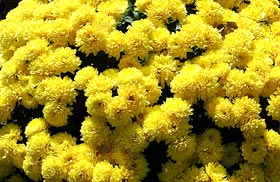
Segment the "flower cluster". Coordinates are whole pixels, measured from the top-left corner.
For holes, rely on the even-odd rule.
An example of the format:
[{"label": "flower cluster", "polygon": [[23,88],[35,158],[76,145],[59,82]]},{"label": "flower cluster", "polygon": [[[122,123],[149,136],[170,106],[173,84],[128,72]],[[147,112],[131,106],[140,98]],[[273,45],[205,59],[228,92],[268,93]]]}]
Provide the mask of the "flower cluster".
[{"label": "flower cluster", "polygon": [[[135,0],[22,0],[0,23],[0,180],[13,181],[40,181],[51,182],[55,181],[84,182],[136,182],[148,180],[147,176],[156,171],[155,178],[164,182],[210,182],[280,182],[280,15],[279,0],[164,0]],[[165,160],[160,161],[161,170],[154,169],[146,151],[153,143],[163,143],[166,147]],[[18,107],[30,113],[30,117],[22,114]],[[16,119],[16,114],[24,116]],[[199,105],[201,113],[197,113]]]}]

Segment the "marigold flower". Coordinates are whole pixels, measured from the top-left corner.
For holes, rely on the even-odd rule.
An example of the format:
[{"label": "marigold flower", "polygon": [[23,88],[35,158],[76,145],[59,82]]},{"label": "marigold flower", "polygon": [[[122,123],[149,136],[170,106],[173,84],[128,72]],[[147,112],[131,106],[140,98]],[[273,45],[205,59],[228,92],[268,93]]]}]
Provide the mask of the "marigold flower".
[{"label": "marigold flower", "polygon": [[98,76],[98,72],[97,69],[90,66],[86,66],[88,67],[85,67],[80,70],[75,74],[75,79],[74,77],[76,88],[80,90],[84,90],[87,86],[87,85],[90,81],[91,80],[96,77]]}]

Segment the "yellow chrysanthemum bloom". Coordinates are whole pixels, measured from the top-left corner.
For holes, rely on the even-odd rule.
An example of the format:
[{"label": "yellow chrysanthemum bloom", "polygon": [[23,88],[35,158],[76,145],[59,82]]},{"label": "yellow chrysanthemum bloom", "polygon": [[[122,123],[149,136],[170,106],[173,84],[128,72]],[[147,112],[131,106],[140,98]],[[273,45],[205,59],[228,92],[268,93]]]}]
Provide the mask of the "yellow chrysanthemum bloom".
[{"label": "yellow chrysanthemum bloom", "polygon": [[73,81],[68,77],[66,77],[62,78],[53,76],[54,77],[49,77],[43,80],[39,83],[37,88],[36,88],[34,97],[37,99],[40,104],[44,104],[47,102],[60,102],[66,104],[72,104],[75,100],[76,95],[77,97],[77,93],[75,90],[75,86]]},{"label": "yellow chrysanthemum bloom", "polygon": [[213,1],[199,0],[200,1],[196,1],[196,5],[197,9],[198,10],[197,15],[202,16],[202,17],[205,21],[207,23],[211,25],[215,25],[223,23],[223,9],[221,5],[220,4]]},{"label": "yellow chrysanthemum bloom", "polygon": [[37,59],[30,62],[28,66],[28,70],[30,71],[30,74],[35,74],[51,76],[55,75],[59,75],[62,73],[71,72],[69,73],[74,73],[74,71],[78,69],[80,64],[81,64],[81,60],[75,55],[76,51],[71,49],[71,48],[66,47],[68,48],[58,48],[53,51],[51,51],[46,54],[44,54]]},{"label": "yellow chrysanthemum bloom", "polygon": [[118,60],[120,59],[120,53],[124,51],[124,47],[125,33],[124,35],[121,31],[115,30],[111,32],[110,32],[108,36],[106,38],[105,52],[108,53],[109,56],[113,56],[114,57]]},{"label": "yellow chrysanthemum bloom", "polygon": [[167,155],[177,162],[183,162],[188,160],[192,157],[195,152],[196,148],[196,139],[194,135],[190,136],[184,136],[180,138],[176,139],[169,144],[168,146]]},{"label": "yellow chrysanthemum bloom", "polygon": [[166,56],[162,54],[158,55],[154,55],[150,58],[146,64],[146,66],[150,68],[149,70],[151,75],[154,75],[158,80],[158,81],[162,88],[166,87],[165,86],[165,83],[168,87],[170,84],[170,82],[176,74],[179,68],[180,63],[179,62],[178,60],[174,60],[174,58],[173,57],[168,55]]},{"label": "yellow chrysanthemum bloom", "polygon": [[88,67],[85,67],[80,70],[75,74],[75,79],[74,77],[76,87],[77,89],[82,90],[86,89],[87,85],[90,81],[91,80],[96,77],[98,76],[98,72],[96,68],[90,66],[86,66]]},{"label": "yellow chrysanthemum bloom", "polygon": [[28,138],[37,133],[47,130],[48,126],[49,126],[45,119],[43,118],[34,118],[36,119],[32,119],[27,125],[25,129],[25,133],[24,131],[26,137]]},{"label": "yellow chrysanthemum bloom", "polygon": [[227,176],[227,172],[225,168],[220,163],[216,162],[212,162],[208,163],[205,167],[205,170],[207,174],[211,180],[211,181],[216,182],[228,182]]},{"label": "yellow chrysanthemum bloom", "polygon": [[72,115],[71,108],[69,107],[67,107],[67,105],[63,103],[60,103],[51,101],[46,103],[43,109],[43,115],[47,122],[51,125],[57,127],[59,127],[67,125],[68,121],[68,116],[71,115]]},{"label": "yellow chrysanthemum bloom", "polygon": [[259,164],[263,163],[265,159],[266,153],[266,146],[265,142],[263,138],[252,138],[250,139],[246,139],[242,144],[241,149],[242,151],[242,155],[244,158],[248,163]]},{"label": "yellow chrysanthemum bloom", "polygon": [[96,117],[86,117],[84,121],[82,123],[81,130],[80,130],[82,138],[81,140],[83,141],[90,146],[98,146],[108,139],[111,133],[111,132],[108,126],[106,126],[105,119],[100,118]]}]

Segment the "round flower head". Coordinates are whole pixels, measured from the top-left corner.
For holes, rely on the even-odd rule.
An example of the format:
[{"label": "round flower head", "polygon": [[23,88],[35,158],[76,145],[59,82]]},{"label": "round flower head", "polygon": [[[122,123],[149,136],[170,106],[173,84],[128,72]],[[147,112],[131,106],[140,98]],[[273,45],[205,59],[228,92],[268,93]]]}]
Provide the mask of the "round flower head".
[{"label": "round flower head", "polygon": [[9,119],[11,118],[11,114],[16,105],[16,96],[11,90],[6,87],[1,87],[0,90],[1,97],[0,98],[0,123],[6,123],[7,119]]},{"label": "round flower head", "polygon": [[280,121],[280,113],[278,108],[280,107],[280,89],[279,89],[272,94],[274,95],[271,95],[268,101],[269,104],[266,109],[268,112],[268,116],[272,116],[273,119],[276,120]]},{"label": "round flower head", "polygon": [[165,102],[160,106],[162,110],[166,113],[167,116],[175,120],[177,119],[178,120],[185,118],[187,118],[188,119],[191,114],[192,116],[192,111],[191,104],[190,104],[182,99],[180,98],[167,98]]},{"label": "round flower head", "polygon": [[133,67],[131,68],[127,68],[120,71],[118,75],[118,80],[119,84],[130,83],[128,84],[135,83],[142,83],[143,81],[143,73],[138,69]]},{"label": "round flower head", "polygon": [[211,25],[213,25],[217,24],[222,23],[223,19],[223,9],[220,4],[214,1],[197,1],[196,3],[197,11],[198,9],[197,15],[199,15],[203,17],[204,20],[205,18],[205,22]]},{"label": "round flower head", "polygon": [[67,172],[64,164],[61,158],[56,156],[50,155],[48,155],[44,160],[43,158],[42,165],[42,169],[41,174],[42,172],[42,177],[45,179],[43,180],[47,182],[56,181],[62,181],[62,180],[67,178]]},{"label": "round flower head", "polygon": [[47,122],[51,125],[56,127],[60,127],[66,125],[67,125],[68,121],[68,116],[71,115],[72,115],[71,109],[65,104],[56,102],[47,102],[44,107],[43,110],[43,115]]},{"label": "round flower head", "polygon": [[[229,178],[229,180],[233,182],[233,181],[236,182],[253,181],[250,179],[254,179],[252,180],[260,182],[265,182],[265,175],[264,171],[260,165],[251,164],[247,163],[243,164],[241,164],[240,167],[241,169],[237,171],[235,171],[234,175]],[[270,173],[269,175],[271,175]]]},{"label": "round flower head", "polygon": [[222,159],[223,155],[223,148],[221,135],[219,131],[215,129],[208,129],[196,139],[199,141],[197,147],[197,153],[200,163],[205,164],[209,163],[210,162],[216,162]]},{"label": "round flower head", "polygon": [[207,111],[208,116],[210,116],[213,120],[217,126],[222,127],[235,127],[235,122],[234,118],[233,105],[229,99],[218,97],[208,101],[207,103],[206,101],[205,107]]},{"label": "round flower head", "polygon": [[69,149],[76,145],[76,138],[71,136],[71,135],[66,132],[60,132],[56,134],[51,136],[49,143],[49,151],[51,151],[50,153],[56,154],[54,153],[60,153],[60,152],[65,150],[65,149],[69,148]]},{"label": "round flower head", "polygon": [[93,168],[93,164],[86,160],[81,159],[81,160],[75,162],[72,167],[69,171],[68,174],[67,181],[71,182],[84,181],[91,181],[92,179],[92,174],[91,172]]},{"label": "round flower head", "polygon": [[174,163],[170,161],[169,161],[162,166],[162,171],[163,172],[159,173],[159,179],[163,182],[168,182],[172,181],[176,182],[189,181],[195,181],[206,182],[210,180],[203,167],[199,168],[198,169],[195,165],[191,166],[186,162],[178,162]]},{"label": "round flower head", "polygon": [[111,90],[115,85],[115,80],[107,76],[103,75],[99,75],[90,80],[87,85],[85,90],[85,94],[87,97],[91,95],[93,95],[99,92],[104,92],[104,93],[109,91],[110,93],[111,91]]},{"label": "round flower head", "polygon": [[264,138],[267,150],[267,153],[273,153],[279,155],[280,151],[280,134],[277,132],[271,129],[272,130],[266,130],[264,134]]},{"label": "round flower head", "polygon": [[124,54],[121,58],[119,63],[118,66],[119,69],[122,70],[126,68],[134,67],[138,69],[141,69],[142,66],[139,61],[137,56],[125,55]]},{"label": "round flower head", "polygon": [[37,133],[47,130],[48,126],[49,126],[45,119],[43,118],[36,118],[32,120],[28,123],[28,124],[25,129],[25,132],[24,132],[27,138],[28,138]]},{"label": "round flower head", "polygon": [[265,119],[252,119],[245,123],[240,126],[240,130],[242,131],[245,138],[261,137],[263,136],[266,129],[266,124]]},{"label": "round flower head", "polygon": [[[36,156],[36,158],[34,158],[34,156],[27,155],[24,160],[23,162],[23,166],[22,168],[25,174],[31,179],[35,181],[38,181],[42,179],[41,170],[41,161],[38,161]],[[40,158],[40,157],[41,156],[37,157]]]},{"label": "round flower head", "polygon": [[109,128],[106,124],[104,119],[96,117],[86,117],[84,121],[82,123],[81,130],[80,130],[82,138],[80,139],[91,146],[96,146],[100,145],[110,137],[111,132]]},{"label": "round flower head", "polygon": [[167,46],[168,39],[170,35],[170,34],[167,28],[163,27],[158,27],[154,29],[153,30],[151,33],[151,46],[153,47],[153,51],[160,51],[166,48]]},{"label": "round flower head", "polygon": [[242,155],[244,158],[248,163],[259,164],[263,163],[266,155],[266,147],[265,142],[263,138],[252,138],[250,139],[246,139],[244,143],[243,141],[241,148],[242,152]]},{"label": "round flower head", "polygon": [[193,136],[184,136],[171,142],[168,146],[167,155],[177,162],[184,161],[182,162],[186,161],[192,157],[195,152],[196,143],[194,134]]},{"label": "round flower head", "polygon": [[260,117],[259,115],[261,111],[260,105],[256,100],[249,98],[246,96],[247,97],[237,98],[234,100],[233,109],[235,121],[240,125],[246,123],[250,120],[253,119],[257,119]]},{"label": "round flower head", "polygon": [[209,163],[205,166],[205,170],[207,174],[210,178],[212,181],[223,182],[228,182],[227,176],[227,172],[226,170],[220,163],[216,162],[215,163],[211,162]]},{"label": "round flower head", "polygon": [[26,149],[27,155],[35,159],[39,159],[40,157],[44,157],[47,153],[49,148],[48,147],[50,139],[50,134],[46,132],[40,132],[35,134],[29,138],[26,144]]},{"label": "round flower head", "polygon": [[148,76],[144,78],[144,86],[147,92],[146,95],[146,99],[150,104],[151,105],[152,105],[157,102],[161,94],[161,88],[162,87],[158,86],[158,82],[157,79],[150,77],[152,76]]},{"label": "round flower head", "polygon": [[49,77],[45,79],[44,79],[38,86],[35,91],[35,97],[38,101],[40,104],[44,104],[49,101],[61,102],[65,104],[72,104],[76,97],[77,93],[75,90],[75,86],[73,81],[68,77],[64,77],[63,79],[59,77]]},{"label": "round flower head", "polygon": [[81,90],[85,89],[90,80],[91,80],[96,77],[98,76],[98,72],[97,69],[90,66],[86,66],[88,67],[85,67],[80,70],[75,74],[75,79],[74,77],[76,88],[80,90]]},{"label": "round flower head", "polygon": [[155,55],[150,58],[146,64],[149,68],[150,66],[150,74],[155,75],[155,76],[158,80],[158,81],[162,88],[164,88],[166,84],[168,87],[170,84],[170,82],[176,74],[179,66],[179,62],[178,60],[174,60],[172,56],[165,56],[162,54],[160,55]]},{"label": "round flower head", "polygon": [[133,124],[126,126],[128,127],[123,127],[117,128],[114,132],[114,141],[116,146],[122,150],[128,150],[132,152],[137,153],[144,150],[148,145],[145,134],[143,131],[142,127],[135,123],[131,123]]},{"label": "round flower head", "polygon": [[93,95],[90,95],[87,99],[85,104],[87,108],[87,112],[92,116],[103,117],[105,117],[106,113],[105,114],[105,109],[110,101],[111,99],[111,93],[109,92],[100,92]]},{"label": "round flower head", "polygon": [[236,144],[236,143],[231,142],[233,143],[231,143],[225,144],[224,147],[224,153],[221,163],[227,168],[228,168],[234,165],[239,163],[240,159],[240,153],[238,148]]},{"label": "round flower head", "polygon": [[[124,50],[124,43],[125,33],[124,35],[121,31],[115,30],[114,30],[106,37],[106,41],[107,43],[105,47],[105,52],[109,54],[107,55],[114,57],[118,60],[120,59],[120,55]],[[120,0],[122,1],[124,0]]]},{"label": "round flower head", "polygon": [[118,21],[121,17],[125,11],[127,7],[128,3],[126,0],[108,0],[110,1],[105,1],[99,4],[97,9],[99,13],[100,12],[101,12],[113,17]]},{"label": "round flower head", "polygon": [[28,65],[28,68],[31,74],[47,75],[48,76],[59,75],[62,73],[71,72],[69,73],[74,73],[74,71],[78,69],[80,64],[81,64],[81,60],[77,57],[76,56],[76,51],[71,49],[72,48],[58,48],[53,51],[48,52],[48,54],[45,54],[39,57]]}]

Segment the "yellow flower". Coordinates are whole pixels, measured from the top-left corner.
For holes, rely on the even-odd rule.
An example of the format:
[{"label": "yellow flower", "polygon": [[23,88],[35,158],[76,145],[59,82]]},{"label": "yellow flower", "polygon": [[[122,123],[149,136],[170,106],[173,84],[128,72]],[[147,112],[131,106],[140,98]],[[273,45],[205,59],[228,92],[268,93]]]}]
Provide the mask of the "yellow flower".
[{"label": "yellow flower", "polygon": [[71,48],[66,47],[68,48],[58,48],[53,51],[48,52],[48,53],[41,56],[37,59],[33,61],[28,65],[28,69],[30,72],[30,74],[37,74],[51,76],[55,75],[59,75],[62,73],[71,72],[69,73],[74,73],[74,71],[78,69],[80,64],[81,64],[81,60],[75,55],[76,51],[71,49]]},{"label": "yellow flower", "polygon": [[85,104],[87,108],[87,112],[92,116],[101,117],[105,117],[105,110],[107,106],[111,99],[111,93],[109,92],[97,92],[96,94],[92,95],[89,96],[86,101]]},{"label": "yellow flower", "polygon": [[245,68],[247,64],[250,60],[252,57],[252,48],[254,37],[254,36],[249,30],[243,29],[236,29],[235,31],[226,35],[223,44],[223,49],[225,49],[229,54],[233,56],[233,60],[232,65],[234,67],[236,66],[240,68]]},{"label": "yellow flower", "polygon": [[57,127],[59,127],[67,125],[68,121],[68,116],[71,115],[72,115],[71,108],[67,107],[67,105],[63,103],[59,103],[54,101],[51,101],[46,103],[43,109],[43,115],[47,122],[51,125]]},{"label": "yellow flower", "polygon": [[223,22],[223,9],[220,4],[215,2],[211,0],[212,1],[199,0],[201,1],[196,1],[196,6],[198,11],[196,14],[203,17],[202,18],[206,21],[205,22],[211,25],[215,25],[220,24]]},{"label": "yellow flower", "polygon": [[146,64],[147,67],[151,67],[150,68],[149,70],[151,75],[155,75],[155,76],[158,80],[158,81],[162,88],[166,87],[165,86],[165,83],[168,87],[170,84],[170,82],[176,74],[179,68],[179,61],[174,59],[172,56],[165,56],[162,54],[158,55],[154,55],[150,58]]},{"label": "yellow flower", "polygon": [[67,181],[72,182],[82,181],[86,182],[90,182],[92,179],[92,174],[91,172],[93,168],[93,164],[87,160],[83,159],[80,160],[75,162],[72,167],[69,171],[68,174]]},{"label": "yellow flower", "polygon": [[35,134],[29,138],[26,144],[26,150],[27,154],[30,158],[34,158],[35,161],[41,157],[45,157],[45,156],[47,153],[49,148],[48,147],[50,139],[50,135],[48,132],[44,132],[44,131]]},{"label": "yellow flower", "polygon": [[93,25],[89,23],[87,23],[87,24],[77,31],[75,42],[77,47],[81,47],[78,49],[83,52],[87,55],[91,54],[91,53],[96,56],[99,51],[104,50],[107,42],[106,41],[106,37],[110,34],[97,25]]},{"label": "yellow flower", "polygon": [[17,98],[15,94],[9,88],[0,86],[0,96],[1,94],[0,101],[0,123],[4,124],[5,123],[8,121],[6,120],[11,118],[11,114],[14,109],[16,105]]},{"label": "yellow flower", "polygon": [[240,13],[241,16],[245,16],[250,18],[258,22],[265,21],[269,23],[272,23],[276,21],[279,21],[280,17],[280,11],[278,7],[279,3],[278,1],[264,0],[265,1],[254,0],[256,1],[252,1],[247,7],[243,9]]},{"label": "yellow flower", "polygon": [[84,121],[82,123],[81,130],[80,130],[82,138],[81,140],[83,141],[90,146],[98,146],[105,142],[104,141],[108,140],[109,136],[110,136],[111,132],[108,126],[106,126],[105,120],[101,118],[95,117],[86,117]]},{"label": "yellow flower", "polygon": [[99,4],[97,9],[98,11],[106,14],[110,16],[113,16],[116,20],[117,22],[121,17],[122,15],[125,11],[127,7],[128,1],[124,0],[108,0],[110,1],[105,1]]},{"label": "yellow flower", "polygon": [[240,130],[243,132],[243,136],[246,138],[261,137],[263,136],[266,129],[266,124],[265,119],[252,119],[245,123],[240,126]]},{"label": "yellow flower", "polygon": [[138,153],[142,151],[147,147],[149,143],[148,142],[145,134],[142,127],[136,123],[132,123],[132,124],[123,127],[117,128],[116,129],[113,134],[114,140],[114,144],[118,149],[123,150],[128,150],[134,153]]},{"label": "yellow flower", "polygon": [[238,148],[236,143],[232,142],[233,143],[228,143],[224,145],[224,153],[221,163],[227,168],[228,168],[234,165],[239,163],[240,159],[241,159],[240,156],[239,148]]},{"label": "yellow flower", "polygon": [[64,77],[62,80],[62,78],[53,76],[54,77],[49,77],[43,80],[39,83],[37,88],[36,88],[34,97],[37,99],[40,104],[44,104],[49,101],[54,102],[60,102],[66,104],[66,103],[71,104],[75,101],[75,96],[76,98],[77,93],[75,90],[75,86],[73,81],[68,77]]},{"label": "yellow flower", "polygon": [[261,110],[260,105],[256,100],[249,98],[247,96],[245,97],[237,98],[232,102],[234,103],[233,107],[234,117],[237,124],[241,125],[247,123],[251,120],[260,118],[259,113],[260,115]]},{"label": "yellow flower", "polygon": [[229,0],[225,1],[221,0],[214,0],[223,6],[225,8],[231,9],[235,7],[239,7],[239,6],[242,2],[242,0]]},{"label": "yellow flower", "polygon": [[213,120],[217,126],[222,127],[235,127],[236,123],[235,124],[234,116],[233,105],[229,99],[218,97],[215,98],[206,102],[205,106],[208,116],[210,116]]},{"label": "yellow flower", "polygon": [[208,176],[210,177],[211,181],[216,182],[228,182],[227,176],[227,172],[225,168],[220,163],[216,162],[212,162],[208,163],[205,167],[205,170]]},{"label": "yellow flower", "polygon": [[80,70],[75,74],[75,79],[74,77],[76,87],[77,89],[82,90],[86,89],[87,85],[90,81],[91,80],[96,77],[98,76],[98,72],[96,68],[90,66],[86,66],[88,67],[85,67]]},{"label": "yellow flower", "polygon": [[243,142],[241,147],[242,153],[242,155],[244,158],[248,163],[259,164],[263,163],[265,159],[266,153],[266,147],[265,142],[263,138],[250,138],[252,139],[247,139]]},{"label": "yellow flower", "polygon": [[161,88],[162,87],[158,86],[158,82],[157,79],[153,78],[150,76],[146,76],[144,79],[144,86],[147,92],[146,95],[146,99],[150,104],[151,105],[152,105],[157,102],[159,98],[161,95]]},{"label": "yellow flower", "polygon": [[239,97],[250,96],[248,97],[258,98],[258,97],[263,90],[264,86],[265,86],[263,81],[261,77],[255,72],[248,70],[244,72],[242,70],[236,69],[231,69],[225,78],[222,82],[223,84],[223,89],[225,90],[226,94],[229,98]]},{"label": "yellow flower", "polygon": [[100,76],[95,76],[90,80],[89,80],[87,85],[86,86],[85,92],[85,96],[90,97],[88,96],[93,95],[99,92],[105,92],[103,93],[111,92],[111,89],[114,88],[115,84],[115,80],[114,79],[109,77],[110,76],[106,76],[103,74],[98,75]]},{"label": "yellow flower", "polygon": [[264,134],[264,138],[268,154],[269,153],[273,153],[279,155],[280,151],[280,147],[279,143],[280,141],[280,137],[279,133],[271,129],[272,130],[266,130]]},{"label": "yellow flower", "polygon": [[67,178],[67,172],[68,172],[65,167],[65,165],[60,157],[58,157],[53,155],[49,155],[44,159],[42,161],[42,165],[41,172],[42,176],[46,182],[58,181],[62,181],[62,180]]},{"label": "yellow flower", "polygon": [[120,59],[120,55],[124,50],[124,40],[125,36],[121,31],[115,30],[111,32],[110,32],[108,36],[106,38],[106,42],[107,42],[105,46],[105,52],[108,53],[109,56],[113,56],[114,57],[118,60]]},{"label": "yellow flower", "polygon": [[48,126],[49,126],[45,119],[43,118],[34,118],[36,119],[32,119],[27,125],[25,129],[25,133],[24,131],[26,137],[28,138],[32,136],[37,133],[47,130]]},{"label": "yellow flower", "polygon": [[199,136],[198,135],[197,141],[201,141],[197,143],[197,147],[196,151],[198,158],[199,163],[201,163],[205,165],[209,163],[210,162],[216,162],[222,159],[223,155],[223,151],[222,138],[220,132],[216,129],[207,129],[204,133]]},{"label": "yellow flower", "polygon": [[196,139],[194,135],[190,136],[186,135],[188,136],[183,136],[179,138],[174,139],[168,146],[167,155],[177,162],[181,162],[180,161],[184,162],[188,160],[192,157],[195,152],[196,146]]},{"label": "yellow flower", "polygon": [[122,70],[126,68],[134,67],[138,69],[141,69],[142,67],[142,65],[140,64],[137,56],[125,55],[124,54],[121,58],[119,63],[118,66],[119,69]]},{"label": "yellow flower", "polygon": [[158,27],[154,29],[153,30],[151,33],[151,45],[153,49],[153,51],[159,51],[164,50],[167,46],[167,44],[170,34],[167,28],[163,27]]},{"label": "yellow flower", "polygon": [[280,121],[280,114],[279,110],[280,106],[280,89],[276,89],[278,90],[274,92],[273,95],[271,95],[268,101],[269,104],[266,109],[268,112],[268,116],[272,116],[273,119],[276,120]]},{"label": "yellow flower", "polygon": [[[264,182],[266,181],[265,176],[266,176],[263,169],[260,165],[251,164],[247,163],[243,164],[241,164],[240,167],[241,169],[236,171],[234,175],[231,178],[230,176],[230,181],[233,182],[242,182],[253,181]],[[273,174],[269,173],[268,176],[272,175]]]}]

